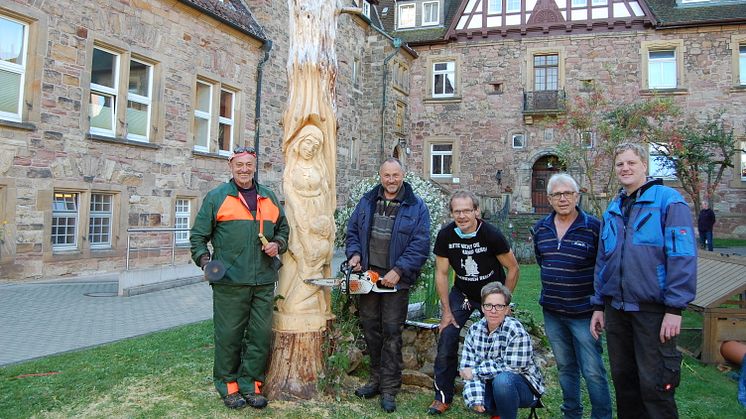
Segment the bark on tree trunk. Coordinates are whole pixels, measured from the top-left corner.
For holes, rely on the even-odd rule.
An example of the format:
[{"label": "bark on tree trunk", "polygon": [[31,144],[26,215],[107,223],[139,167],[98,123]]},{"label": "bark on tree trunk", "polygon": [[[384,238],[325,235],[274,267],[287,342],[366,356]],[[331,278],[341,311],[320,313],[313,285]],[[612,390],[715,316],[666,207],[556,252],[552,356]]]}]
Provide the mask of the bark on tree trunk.
[{"label": "bark on tree trunk", "polygon": [[317,385],[318,374],[323,368],[322,347],[325,335],[323,331],[294,333],[285,331],[276,331],[269,366],[269,371],[264,391],[271,400],[312,399],[317,393]]}]

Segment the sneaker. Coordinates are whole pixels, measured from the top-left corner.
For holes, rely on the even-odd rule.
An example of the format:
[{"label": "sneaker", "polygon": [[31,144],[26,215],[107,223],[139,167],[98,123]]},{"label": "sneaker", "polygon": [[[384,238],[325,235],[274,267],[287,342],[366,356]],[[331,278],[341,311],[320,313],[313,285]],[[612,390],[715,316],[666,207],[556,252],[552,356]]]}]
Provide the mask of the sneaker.
[{"label": "sneaker", "polygon": [[444,413],[444,412],[450,408],[450,404],[446,403],[444,403],[438,400],[434,400],[430,406],[429,407],[427,413],[430,415],[435,415]]},{"label": "sneaker", "polygon": [[252,407],[258,409],[262,409],[268,405],[268,399],[260,394],[248,394],[244,396],[244,397],[247,404]]},{"label": "sneaker", "polygon": [[395,396],[391,394],[382,394],[380,399],[380,403],[381,407],[385,412],[390,413],[394,412],[396,409],[396,403]]},{"label": "sneaker", "polygon": [[380,394],[380,390],[377,384],[369,383],[355,390],[354,394],[358,397],[368,399]]},{"label": "sneaker", "polygon": [[231,409],[240,409],[246,406],[246,401],[242,395],[238,392],[234,392],[223,397],[223,399],[225,406]]}]

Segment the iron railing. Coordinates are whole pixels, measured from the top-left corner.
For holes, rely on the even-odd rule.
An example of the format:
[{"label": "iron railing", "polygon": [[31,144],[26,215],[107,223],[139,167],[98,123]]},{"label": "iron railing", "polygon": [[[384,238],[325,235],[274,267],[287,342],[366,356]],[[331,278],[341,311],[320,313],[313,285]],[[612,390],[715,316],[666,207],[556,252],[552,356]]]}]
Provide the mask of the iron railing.
[{"label": "iron railing", "polygon": [[524,93],[523,114],[529,114],[556,113],[561,113],[565,111],[566,94],[564,90],[546,90],[542,91],[529,91]]},{"label": "iron railing", "polygon": [[[175,265],[176,250],[177,246],[176,237],[176,233],[181,232],[188,232],[190,228],[177,228],[156,227],[152,228],[128,228],[127,231],[126,266],[126,270],[129,271],[130,267],[130,256],[132,252],[132,233],[170,233],[170,238],[169,243],[171,258],[171,266]],[[160,252],[164,247],[156,239],[155,241],[156,245],[134,248],[138,251],[144,251],[157,250]],[[154,241],[151,240],[146,242],[152,243]]]}]

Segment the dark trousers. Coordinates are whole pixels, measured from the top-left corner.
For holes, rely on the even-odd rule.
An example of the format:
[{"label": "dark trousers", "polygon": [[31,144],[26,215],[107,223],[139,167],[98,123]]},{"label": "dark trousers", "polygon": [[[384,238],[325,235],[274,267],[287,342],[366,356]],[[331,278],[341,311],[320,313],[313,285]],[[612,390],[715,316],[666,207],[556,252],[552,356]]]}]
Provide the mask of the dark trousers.
[{"label": "dark trousers", "polygon": [[360,318],[369,355],[371,360],[370,371],[370,382],[379,387],[382,394],[396,395],[401,387],[401,374],[403,366],[402,347],[402,332],[407,315],[409,298],[409,290],[405,289],[392,293],[377,293],[373,292],[361,295],[358,304]]},{"label": "dark trousers", "polygon": [[700,244],[702,249],[706,249],[709,251],[713,251],[713,231],[699,231],[700,237]]},{"label": "dark trousers", "polygon": [[252,394],[255,390],[255,381],[263,382],[271,343],[274,283],[265,285],[247,286],[213,284],[213,315],[215,348],[213,373],[215,386],[222,398],[227,395],[227,383],[237,382],[241,394]]},{"label": "dark trousers", "polygon": [[435,394],[434,399],[449,404],[451,403],[454,395],[454,381],[458,373],[458,356],[459,338],[461,330],[475,309],[479,308],[480,303],[475,301],[470,301],[465,307],[465,295],[458,290],[452,288],[449,294],[449,307],[455,320],[459,325],[459,329],[452,325],[448,326],[440,332],[438,343],[437,354],[434,364],[434,388]]},{"label": "dark trousers", "polygon": [[617,310],[606,304],[605,311],[605,323],[607,331],[607,342],[612,378],[616,393],[617,414],[619,419],[660,419],[679,418],[674,395],[680,379],[681,354],[676,347],[676,338],[669,340],[664,345],[660,343],[659,334],[664,312],[628,312]]}]

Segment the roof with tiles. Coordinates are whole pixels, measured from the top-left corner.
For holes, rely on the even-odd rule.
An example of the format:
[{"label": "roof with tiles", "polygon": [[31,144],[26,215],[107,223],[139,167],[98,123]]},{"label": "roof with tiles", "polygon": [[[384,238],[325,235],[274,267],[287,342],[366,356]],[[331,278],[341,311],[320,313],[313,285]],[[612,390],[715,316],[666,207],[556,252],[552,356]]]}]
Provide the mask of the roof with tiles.
[{"label": "roof with tiles", "polygon": [[691,2],[684,4],[676,0],[645,0],[656,19],[658,28],[712,25],[730,23],[746,22],[746,1],[722,0],[715,0],[696,2]]},{"label": "roof with tiles", "polygon": [[445,13],[443,26],[435,27],[428,27],[420,29],[411,29],[396,31],[396,0],[381,0],[377,7],[382,26],[391,36],[401,38],[405,43],[412,44],[425,44],[441,42],[445,42],[445,35],[449,27],[460,4],[460,0],[444,0],[444,9]]},{"label": "roof with tiles", "polygon": [[254,18],[247,5],[241,0],[178,0],[182,3],[209,15],[218,20],[230,26],[259,40],[263,41],[268,40],[262,28]]}]

